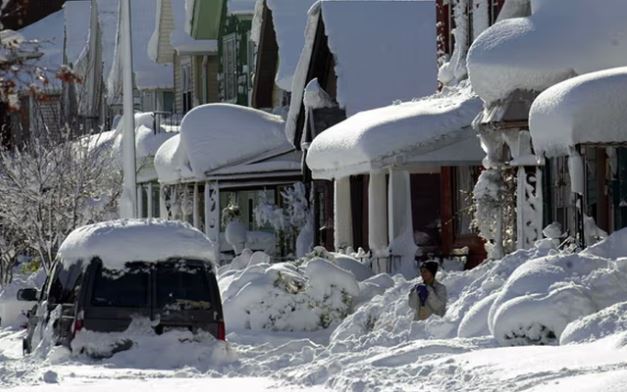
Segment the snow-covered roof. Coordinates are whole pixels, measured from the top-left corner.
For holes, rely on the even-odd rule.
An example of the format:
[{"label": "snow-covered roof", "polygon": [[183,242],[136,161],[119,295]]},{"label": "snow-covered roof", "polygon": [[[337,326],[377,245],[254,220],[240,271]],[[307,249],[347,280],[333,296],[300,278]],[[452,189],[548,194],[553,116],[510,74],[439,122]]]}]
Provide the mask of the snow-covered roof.
[{"label": "snow-covered roof", "polygon": [[258,0],[255,9],[255,14],[253,20],[253,27],[251,30],[251,39],[259,45],[261,23],[263,18],[263,4],[265,3],[272,12],[272,22],[277,40],[279,61],[275,81],[278,87],[286,91],[291,91],[292,80],[298,61],[300,53],[304,45],[304,32],[307,21],[309,8],[316,0]]},{"label": "snow-covered roof", "polygon": [[88,260],[93,257],[99,257],[102,261],[104,266],[114,269],[123,269],[125,263],[131,261],[158,262],[175,257],[203,259],[213,262],[213,244],[204,234],[187,223],[154,219],[133,219],[131,220],[118,220],[98,223],[77,228],[69,234],[60,247],[58,253],[64,263],[72,264],[79,260]]},{"label": "snow-covered roof", "polygon": [[504,99],[515,90],[531,90],[540,92],[552,85],[573,76],[608,68],[627,65],[627,25],[624,21],[627,17],[627,3],[622,0],[607,0],[600,3],[588,0],[553,1],[545,0],[533,0],[531,4],[532,16],[502,20],[487,30],[475,40],[469,51],[468,58],[469,75],[473,86],[478,95],[489,104]]},{"label": "snow-covered roof", "polygon": [[187,155],[181,143],[180,134],[169,139],[162,144],[157,151],[154,158],[154,166],[160,183],[176,183],[188,179],[193,179],[193,175]]},{"label": "snow-covered roof", "polygon": [[[334,56],[337,79],[337,101],[349,116],[358,112],[390,104],[397,100],[407,100],[432,94],[436,91],[437,83],[435,4],[433,0],[387,1],[333,0],[321,0],[310,9],[305,34],[305,43],[293,78],[291,103],[286,126],[286,137],[293,141],[302,101],[302,94],[306,84],[319,18],[323,21],[329,48]],[[373,26],[386,26],[383,28],[373,28]]]},{"label": "snow-covered roof", "polygon": [[253,15],[254,13],[256,0],[227,0],[227,15]]},{"label": "snow-covered roof", "polygon": [[471,127],[471,122],[481,110],[482,102],[468,87],[446,91],[417,101],[388,106],[358,113],[319,134],[310,145],[307,155],[307,163],[315,178],[331,179],[369,172],[395,166],[461,164],[480,163],[485,154],[481,149],[479,141]]},{"label": "snow-covered roof", "polygon": [[[155,167],[159,176],[159,182],[166,183],[205,178],[209,172],[226,173],[223,168],[262,162],[264,155],[271,154],[277,150],[288,151],[292,149],[282,132],[284,123],[281,117],[248,107],[221,103],[197,106],[185,115],[181,124],[181,133],[163,144],[155,154]],[[287,160],[286,168],[291,169],[292,163]],[[252,166],[247,166],[244,170],[248,170]]]},{"label": "snow-covered roof", "polygon": [[[156,64],[150,57],[147,49],[150,40],[155,28],[157,4],[156,0],[132,0],[131,3],[133,62],[133,69],[135,77],[135,84],[138,89],[171,89],[173,86],[173,73],[171,64]],[[118,19],[117,23],[116,44],[113,63],[108,80],[108,87],[111,98],[121,96],[122,72],[119,41],[120,28]]]},{"label": "snow-covered roof", "polygon": [[550,157],[568,155],[577,144],[588,143],[608,143],[627,142],[627,132],[625,126],[627,122],[627,66],[582,75],[557,84],[544,91],[534,102],[530,110],[529,121],[533,144],[536,154]]},{"label": "snow-covered roof", "polygon": [[[43,55],[32,63],[47,69],[54,73],[60,66],[64,64],[63,52],[64,42],[64,27],[65,19],[64,10],[59,10],[32,24],[19,30],[19,32],[27,41],[38,41],[38,51]],[[60,88],[61,84],[52,73],[50,82],[53,88]]]},{"label": "snow-covered roof", "polygon": [[[200,53],[209,54],[217,54],[217,40],[195,40],[187,33],[185,27],[187,15],[187,9],[188,5],[186,0],[173,0],[167,1],[161,0],[157,0],[157,14],[155,28],[150,40],[148,48],[148,52],[149,56],[153,61],[163,63],[172,62],[172,57],[175,51],[181,54],[196,54]],[[168,37],[168,41],[165,45],[159,41],[164,37]],[[171,19],[172,26],[167,23],[165,19]],[[162,57],[168,59],[167,61],[161,61]],[[167,53],[158,53],[162,50]]]}]

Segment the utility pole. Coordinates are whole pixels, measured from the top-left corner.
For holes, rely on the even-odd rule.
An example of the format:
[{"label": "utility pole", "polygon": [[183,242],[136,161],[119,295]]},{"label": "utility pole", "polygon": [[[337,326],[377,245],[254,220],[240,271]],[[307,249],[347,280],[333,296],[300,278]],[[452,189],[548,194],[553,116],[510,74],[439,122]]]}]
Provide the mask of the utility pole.
[{"label": "utility pole", "polygon": [[133,74],[132,51],[131,26],[131,11],[130,4],[131,0],[120,0],[121,23],[120,28],[120,59],[122,68],[123,96],[123,137],[122,141],[123,173],[123,188],[121,212],[122,218],[137,218],[136,164],[135,149],[135,130],[133,96]]}]

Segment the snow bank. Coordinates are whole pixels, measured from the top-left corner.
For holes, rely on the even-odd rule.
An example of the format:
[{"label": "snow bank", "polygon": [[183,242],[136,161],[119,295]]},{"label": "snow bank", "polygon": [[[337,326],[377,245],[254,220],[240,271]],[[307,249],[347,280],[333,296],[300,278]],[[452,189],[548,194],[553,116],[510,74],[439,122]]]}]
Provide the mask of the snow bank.
[{"label": "snow bank", "polygon": [[[294,75],[291,89],[293,93],[285,132],[289,140],[294,140],[298,115],[300,110],[315,38],[319,18],[323,20],[329,48],[335,60],[335,73],[337,77],[337,101],[349,116],[362,111],[392,104],[396,100],[408,100],[433,94],[437,87],[436,34],[434,22],[435,18],[435,5],[433,1],[394,1],[390,2],[368,1],[320,1],[310,8],[305,34],[305,42]],[[386,29],[376,29],[371,27],[385,25]]]},{"label": "snow bank", "polygon": [[560,344],[581,343],[600,339],[608,336],[627,331],[627,302],[621,302],[616,304],[582,318],[574,321],[567,325],[560,338]]},{"label": "snow bank", "polygon": [[202,233],[188,224],[177,221],[169,221],[157,219],[134,219],[130,220],[118,220],[98,223],[81,227],[70,233],[59,249],[59,257],[66,263],[73,263],[79,259],[83,260],[98,256],[108,268],[120,269],[124,267],[124,263],[130,261],[137,261],[154,262],[174,257],[186,257],[198,259],[213,260],[213,243]]},{"label": "snow bank", "polygon": [[198,178],[205,178],[205,172],[219,168],[225,165],[246,160],[268,151],[289,146],[283,134],[284,121],[280,117],[255,109],[229,104],[208,104],[196,107],[186,114],[181,123],[181,143],[189,159],[193,174]]},{"label": "snow bank", "polygon": [[250,265],[240,271],[234,271],[220,278],[226,325],[231,330],[251,329],[256,330],[265,329],[283,331],[312,331],[328,327],[341,320],[351,311],[353,299],[359,296],[359,285],[352,274],[329,261],[318,257],[298,265],[293,263],[263,264]]},{"label": "snow bank", "polygon": [[627,65],[627,25],[623,22],[627,17],[627,3],[621,0],[608,0],[603,2],[603,6],[599,6],[597,2],[586,0],[536,0],[531,2],[532,16],[502,20],[488,29],[475,40],[470,49],[467,57],[470,80],[477,94],[488,104],[504,99],[516,89],[531,90],[539,92],[569,77],[603,69]]},{"label": "snow bank", "polygon": [[17,293],[19,289],[26,288],[41,288],[45,279],[45,274],[41,271],[26,277],[16,275],[11,283],[0,288],[0,327],[4,328],[9,327],[15,328],[25,326],[27,322],[26,313],[29,310],[35,305],[35,302],[17,301]]},{"label": "snow bank", "polygon": [[[452,89],[421,100],[388,106],[359,113],[331,127],[316,137],[311,144],[307,156],[307,164],[312,170],[314,177],[330,179],[367,172],[371,169],[381,168],[390,165],[418,161],[428,164],[460,163],[469,162],[479,163],[484,155],[475,133],[471,128],[472,121],[481,110],[482,102],[468,86],[461,89]],[[457,147],[452,152],[450,146]]]},{"label": "snow bank", "polygon": [[557,84],[549,88],[539,95],[532,105],[529,115],[529,122],[535,154],[549,157],[569,155],[577,144],[588,143],[611,143],[627,141],[624,125],[627,121],[627,94],[627,67],[623,67],[586,74]]},{"label": "snow bank", "polygon": [[151,126],[140,125],[135,129],[136,147],[136,159],[140,160],[149,157],[154,157],[156,153],[163,143],[177,134],[176,132],[155,132],[152,128],[152,123]]},{"label": "snow bank", "polygon": [[608,259],[593,255],[594,251],[600,251],[604,248],[611,248],[614,255],[623,252],[621,256],[627,255],[624,244],[620,247],[612,247],[618,238],[624,238],[626,230],[621,230],[598,244],[595,248],[576,254],[559,254],[530,260],[515,271],[509,279],[490,309],[488,321],[492,333],[501,344],[512,345],[535,343],[546,344],[556,344],[566,326],[571,322],[619,302],[623,302],[627,295],[627,286],[624,282],[627,278],[627,258]]},{"label": "snow bank", "polygon": [[[226,342],[217,340],[209,333],[202,333],[193,334],[189,331],[179,330],[167,331],[160,335],[156,335],[149,319],[135,318],[124,332],[102,333],[86,330],[82,330],[77,333],[71,344],[73,356],[87,355],[92,357],[107,358],[102,363],[109,367],[145,369],[178,369],[186,367],[193,367],[203,372],[232,363],[237,360],[235,353]],[[128,349],[116,353],[122,347]]]}]

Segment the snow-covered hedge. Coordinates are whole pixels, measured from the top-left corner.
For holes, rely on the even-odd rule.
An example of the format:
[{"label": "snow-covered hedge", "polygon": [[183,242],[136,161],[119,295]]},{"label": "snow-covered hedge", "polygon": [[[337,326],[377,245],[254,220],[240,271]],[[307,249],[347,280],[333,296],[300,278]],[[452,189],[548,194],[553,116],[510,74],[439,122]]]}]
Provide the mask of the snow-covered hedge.
[{"label": "snow-covered hedge", "polygon": [[[345,318],[353,309],[353,304],[360,294],[360,288],[354,274],[338,266],[332,261],[317,257],[299,264],[286,262],[274,264],[260,263],[250,263],[242,270],[227,270],[220,278],[226,325],[229,330],[246,329],[265,329],[285,331],[311,331],[327,327]],[[238,258],[237,263],[243,262]]]},{"label": "snow-covered hedge", "polygon": [[600,339],[613,334],[627,331],[627,302],[621,302],[574,321],[567,325],[560,338],[560,344],[581,343]]}]

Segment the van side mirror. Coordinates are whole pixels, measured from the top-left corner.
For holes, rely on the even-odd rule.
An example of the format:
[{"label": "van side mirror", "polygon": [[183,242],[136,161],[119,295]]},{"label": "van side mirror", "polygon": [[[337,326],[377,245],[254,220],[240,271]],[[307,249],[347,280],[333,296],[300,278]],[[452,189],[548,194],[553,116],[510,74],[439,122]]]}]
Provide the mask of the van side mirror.
[{"label": "van side mirror", "polygon": [[30,302],[37,301],[39,292],[37,289],[33,288],[22,288],[24,289],[19,289],[17,293],[17,299],[20,301],[28,301]]}]

